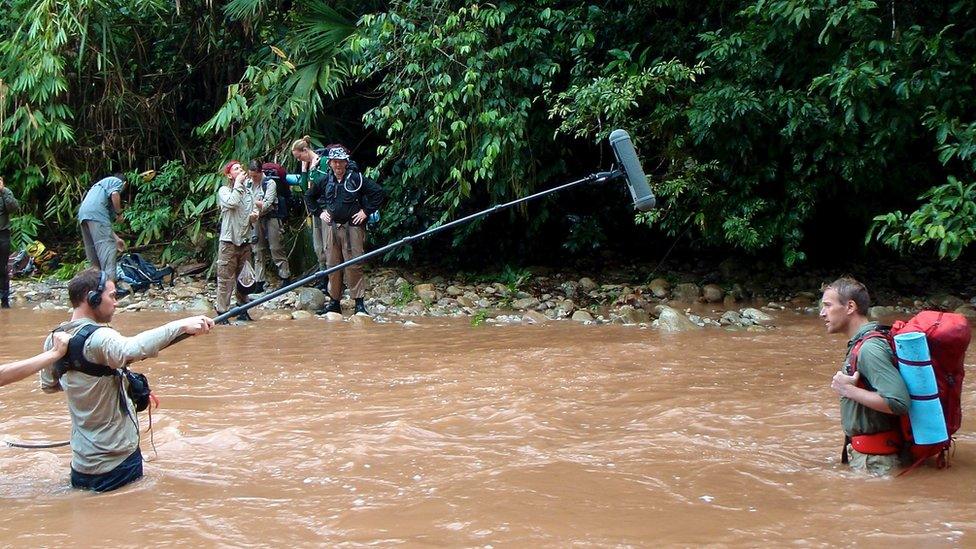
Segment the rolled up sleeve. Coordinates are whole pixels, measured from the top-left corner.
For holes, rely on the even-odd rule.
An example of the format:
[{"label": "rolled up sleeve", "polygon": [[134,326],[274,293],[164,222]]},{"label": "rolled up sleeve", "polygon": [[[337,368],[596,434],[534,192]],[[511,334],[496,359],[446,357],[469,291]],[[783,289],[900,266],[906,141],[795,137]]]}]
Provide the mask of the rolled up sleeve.
[{"label": "rolled up sleeve", "polygon": [[174,321],[163,326],[145,331],[131,337],[125,337],[115,330],[110,328],[105,328],[95,331],[86,343],[84,354],[88,360],[114,368],[119,368],[130,363],[157,356],[160,351],[173,341],[182,331],[178,321]]}]

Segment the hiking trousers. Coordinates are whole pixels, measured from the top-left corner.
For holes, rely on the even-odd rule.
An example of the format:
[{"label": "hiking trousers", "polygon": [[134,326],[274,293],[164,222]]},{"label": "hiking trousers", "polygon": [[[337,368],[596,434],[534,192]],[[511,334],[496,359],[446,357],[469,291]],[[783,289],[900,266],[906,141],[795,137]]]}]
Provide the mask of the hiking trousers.
[{"label": "hiking trousers", "polygon": [[116,264],[117,252],[116,237],[111,225],[93,221],[87,220],[81,223],[81,233],[87,259],[94,267],[100,269],[106,273],[108,279],[116,281]]},{"label": "hiking trousers", "polygon": [[251,261],[252,252],[250,243],[246,242],[238,245],[225,241],[220,241],[218,246],[217,265],[217,286],[216,309],[220,315],[230,309],[230,301],[232,293],[236,294],[238,305],[245,304],[247,297],[241,290],[237,282],[239,275],[247,262]]},{"label": "hiking trousers", "polygon": [[143,457],[138,446],[135,451],[113,470],[107,473],[95,475],[80,473],[71,468],[71,484],[74,488],[91,490],[97,492],[106,492],[118,489],[142,477],[143,473]]},{"label": "hiking trousers", "polygon": [[[327,254],[327,267],[331,268],[341,263],[363,255],[366,231],[364,226],[358,225],[329,223],[325,224],[326,230],[325,242]],[[333,300],[340,300],[342,294],[343,278],[352,299],[365,298],[365,282],[363,274],[363,265],[359,263],[330,274],[328,287],[330,296]]]},{"label": "hiking trousers", "polygon": [[279,278],[285,279],[290,277],[290,269],[286,253],[284,249],[284,228],[280,219],[266,217],[259,221],[256,228],[257,237],[256,242],[253,246],[255,278],[257,282],[266,282],[265,269],[269,251],[272,260],[276,267]]},{"label": "hiking trousers", "polygon": [[902,465],[902,461],[898,454],[882,455],[863,454],[855,450],[852,445],[847,444],[847,452],[849,456],[849,465],[852,469],[864,471],[872,475],[879,476],[883,476],[890,475]]},{"label": "hiking trousers", "polygon": [[327,265],[327,259],[325,242],[324,241],[326,228],[324,222],[318,216],[312,215],[312,225],[313,247],[319,264],[320,270],[324,270]]},{"label": "hiking trousers", "polygon": [[4,300],[8,300],[10,295],[9,280],[9,273],[8,268],[11,242],[9,229],[0,230],[0,256],[3,260],[2,268],[0,268],[0,299]]}]

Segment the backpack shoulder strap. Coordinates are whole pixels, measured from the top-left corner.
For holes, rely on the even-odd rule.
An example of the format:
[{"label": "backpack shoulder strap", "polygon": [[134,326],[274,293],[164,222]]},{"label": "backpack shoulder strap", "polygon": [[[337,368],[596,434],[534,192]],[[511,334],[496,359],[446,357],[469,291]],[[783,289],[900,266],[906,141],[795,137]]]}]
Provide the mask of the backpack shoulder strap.
[{"label": "backpack shoulder strap", "polygon": [[884,339],[892,351],[892,365],[897,367],[897,359],[895,356],[895,347],[890,334],[890,328],[886,326],[879,326],[877,330],[873,330],[866,333],[856,341],[850,353],[849,368],[848,375],[853,375],[857,370],[857,365],[861,348],[866,341],[873,339]]},{"label": "backpack shoulder strap", "polygon": [[96,324],[85,324],[69,341],[67,354],[54,365],[55,377],[58,378],[69,370],[75,370],[90,376],[102,377],[116,375],[116,370],[104,365],[94,363],[86,359],[83,354],[85,344],[92,334],[103,326]]}]

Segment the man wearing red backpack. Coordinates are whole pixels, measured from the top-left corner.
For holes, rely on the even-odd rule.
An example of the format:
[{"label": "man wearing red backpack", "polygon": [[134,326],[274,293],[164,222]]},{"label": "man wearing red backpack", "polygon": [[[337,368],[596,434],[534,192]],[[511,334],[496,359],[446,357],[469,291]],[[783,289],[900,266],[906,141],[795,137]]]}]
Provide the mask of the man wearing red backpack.
[{"label": "man wearing red backpack", "polygon": [[839,278],[824,288],[820,317],[825,323],[827,332],[843,334],[849,338],[846,359],[840,370],[833,376],[831,387],[840,397],[841,421],[846,437],[843,459],[853,468],[879,475],[887,474],[904,463],[901,453],[903,445],[900,428],[900,417],[909,412],[910,396],[905,383],[894,364],[891,346],[884,337],[873,337],[878,333],[878,323],[868,321],[869,294],[864,285],[853,278]]}]

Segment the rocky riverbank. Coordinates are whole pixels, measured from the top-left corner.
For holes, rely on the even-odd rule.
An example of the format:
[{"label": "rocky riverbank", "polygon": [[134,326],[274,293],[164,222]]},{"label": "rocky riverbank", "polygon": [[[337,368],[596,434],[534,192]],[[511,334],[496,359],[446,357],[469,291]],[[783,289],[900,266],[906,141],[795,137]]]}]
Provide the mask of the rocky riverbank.
[{"label": "rocky riverbank", "polygon": [[[372,317],[348,317],[353,305],[352,300],[342,300],[346,317],[333,312],[320,317],[333,321],[378,322],[410,322],[413,317],[468,317],[472,323],[524,323],[541,324],[564,321],[591,324],[614,324],[671,331],[695,330],[708,327],[760,331],[775,328],[775,312],[787,310],[806,315],[818,314],[820,281],[815,277],[800,278],[774,289],[755,280],[727,284],[694,282],[690,274],[683,283],[681,275],[655,278],[646,283],[636,283],[625,275],[602,275],[600,283],[589,277],[537,268],[493,281],[484,279],[474,281],[379,268],[368,272],[367,307]],[[118,303],[121,311],[153,310],[180,313],[213,314],[216,284],[201,277],[178,276],[172,285],[126,296]],[[899,296],[870,309],[873,317],[909,314],[924,308],[956,311],[976,321],[976,297],[941,293],[924,298]],[[254,309],[251,316],[281,320],[315,317],[329,299],[317,288],[304,287],[278,297]],[[67,310],[67,283],[51,278],[12,281],[12,304],[18,309]]]}]

